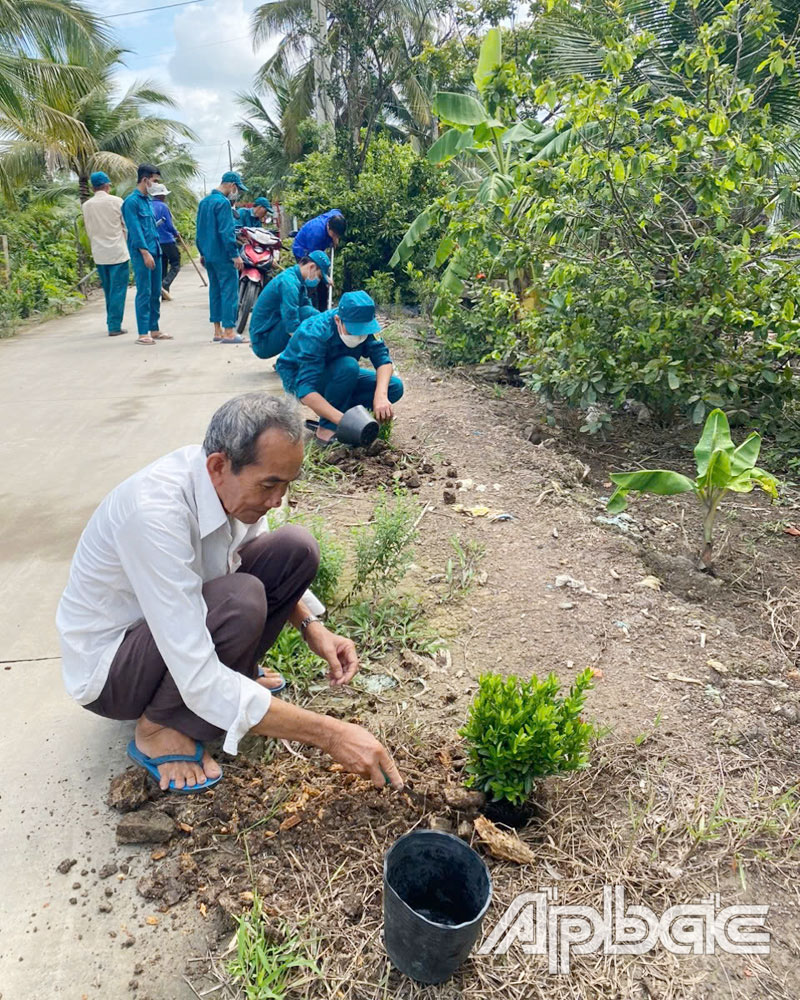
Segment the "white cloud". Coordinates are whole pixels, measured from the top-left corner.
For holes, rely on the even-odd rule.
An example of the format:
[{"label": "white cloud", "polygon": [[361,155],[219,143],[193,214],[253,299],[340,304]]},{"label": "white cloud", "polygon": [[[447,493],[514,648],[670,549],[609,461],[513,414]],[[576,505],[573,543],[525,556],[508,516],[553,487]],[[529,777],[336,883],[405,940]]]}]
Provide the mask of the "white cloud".
[{"label": "white cloud", "polygon": [[[230,140],[234,161],[241,152],[241,141],[233,127],[240,114],[234,94],[251,88],[255,73],[275,47],[269,44],[254,54],[250,34],[250,14],[261,0],[211,0],[194,6],[113,19],[109,23],[129,53],[125,58],[128,65],[120,68],[116,75],[116,83],[122,91],[135,80],[147,79],[174,97],[176,108],[167,113],[189,125],[199,138],[194,150],[208,188],[215,186],[228,164],[227,140]],[[90,4],[101,16],[153,5],[156,0],[105,0],[102,5],[94,0]]]}]

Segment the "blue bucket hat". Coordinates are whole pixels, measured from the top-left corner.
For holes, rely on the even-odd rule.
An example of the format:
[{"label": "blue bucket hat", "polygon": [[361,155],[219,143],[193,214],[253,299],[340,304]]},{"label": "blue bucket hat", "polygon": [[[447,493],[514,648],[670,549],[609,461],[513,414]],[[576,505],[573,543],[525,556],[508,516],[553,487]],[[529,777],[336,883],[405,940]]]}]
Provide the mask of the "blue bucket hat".
[{"label": "blue bucket hat", "polygon": [[332,282],[330,274],[331,263],[327,254],[323,251],[317,250],[308,254],[309,259],[315,263],[322,273],[322,277],[329,286]]},{"label": "blue bucket hat", "polygon": [[271,213],[273,208],[267,198],[259,197],[254,200],[254,206],[263,207]]},{"label": "blue bucket hat", "polygon": [[239,173],[234,171],[228,171],[223,174],[221,180],[222,183],[231,183],[236,184],[240,191],[247,192],[248,188],[245,186]]},{"label": "blue bucket hat", "polygon": [[110,178],[104,171],[95,171],[90,176],[90,182],[93,188],[98,189],[112,182]]},{"label": "blue bucket hat", "polygon": [[365,336],[379,333],[381,328],[375,317],[375,304],[372,298],[363,290],[344,293],[340,298],[338,308],[338,314],[348,333],[354,336]]}]

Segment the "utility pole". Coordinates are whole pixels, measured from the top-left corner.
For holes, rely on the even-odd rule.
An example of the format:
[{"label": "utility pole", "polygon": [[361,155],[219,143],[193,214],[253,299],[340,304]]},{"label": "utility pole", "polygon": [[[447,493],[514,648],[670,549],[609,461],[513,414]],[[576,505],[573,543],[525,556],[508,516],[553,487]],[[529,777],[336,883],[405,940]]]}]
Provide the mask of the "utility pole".
[{"label": "utility pole", "polygon": [[230,140],[228,140],[227,143],[228,154],[229,166],[229,170],[233,170],[232,166],[231,145]]}]

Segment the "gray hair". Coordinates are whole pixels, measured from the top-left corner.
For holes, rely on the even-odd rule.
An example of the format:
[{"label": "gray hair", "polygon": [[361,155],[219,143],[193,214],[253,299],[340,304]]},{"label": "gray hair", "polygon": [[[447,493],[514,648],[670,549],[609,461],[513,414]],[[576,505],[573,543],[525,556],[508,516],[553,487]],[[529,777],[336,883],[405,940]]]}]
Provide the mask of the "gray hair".
[{"label": "gray hair", "polygon": [[228,400],[214,413],[208,426],[203,445],[206,455],[218,452],[225,454],[230,459],[232,472],[237,475],[244,466],[255,463],[257,458],[256,445],[261,434],[269,430],[277,430],[283,433],[294,443],[302,441],[303,425],[300,408],[296,398],[289,396],[276,397],[260,392],[251,392]]}]

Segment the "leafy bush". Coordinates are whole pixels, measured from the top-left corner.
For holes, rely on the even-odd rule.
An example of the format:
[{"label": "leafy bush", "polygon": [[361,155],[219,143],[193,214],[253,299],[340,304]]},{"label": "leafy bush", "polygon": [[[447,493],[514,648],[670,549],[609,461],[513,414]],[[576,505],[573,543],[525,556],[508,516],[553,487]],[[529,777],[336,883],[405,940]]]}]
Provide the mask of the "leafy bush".
[{"label": "leafy bush", "polygon": [[312,684],[323,680],[328,670],[326,661],[312,652],[298,630],[290,626],[286,626],[282,630],[273,646],[266,653],[261,664],[265,669],[274,670],[281,674],[291,686],[295,694],[304,695],[308,693]]},{"label": "leafy bush", "polygon": [[467,744],[467,784],[490,794],[493,799],[520,805],[528,798],[537,779],[580,769],[588,765],[588,745],[594,728],[580,718],[586,695],[592,687],[592,671],[588,668],[579,674],[566,697],[559,697],[560,683],[553,672],[541,682],[535,675],[526,681],[516,677],[505,678],[496,674],[483,674],[479,682],[479,690],[471,706],[467,723],[460,731]]},{"label": "leafy bush", "polygon": [[[342,211],[347,221],[347,234],[336,252],[335,277],[337,288],[343,291],[362,288],[375,272],[385,271],[396,246],[411,222],[444,188],[444,178],[409,146],[394,142],[383,135],[372,140],[362,172],[352,186],[347,181],[335,150],[320,151],[293,165],[285,189],[285,207],[290,216],[296,215],[300,223],[334,207]],[[398,286],[407,299],[411,298],[407,276],[400,271],[396,276]],[[433,246],[432,241],[427,244],[429,254]]]},{"label": "leafy bush", "polygon": [[[10,259],[10,278],[7,284],[0,280],[0,332],[10,332],[17,321],[47,310],[71,307],[81,301],[77,288],[78,275],[78,247],[76,236],[77,205],[68,209],[41,203],[26,204],[22,211],[7,210],[0,214],[0,233],[7,235]],[[0,257],[0,269],[4,278],[5,261]],[[28,200],[23,193],[21,200],[24,204]]]},{"label": "leafy bush", "polygon": [[353,529],[355,544],[355,579],[346,603],[356,595],[368,589],[374,601],[394,588],[404,576],[413,560],[413,544],[417,535],[416,521],[419,511],[417,501],[398,490],[392,503],[382,487],[374,509],[371,523]]}]

